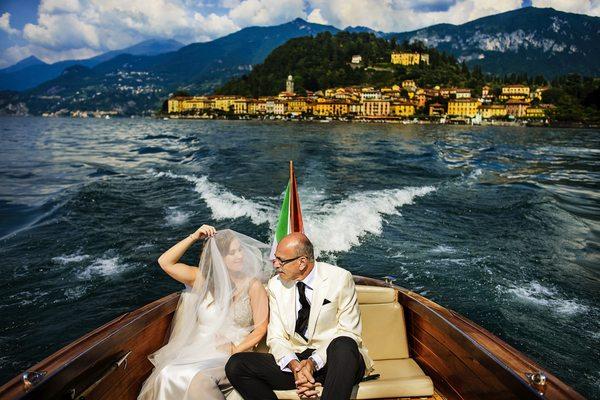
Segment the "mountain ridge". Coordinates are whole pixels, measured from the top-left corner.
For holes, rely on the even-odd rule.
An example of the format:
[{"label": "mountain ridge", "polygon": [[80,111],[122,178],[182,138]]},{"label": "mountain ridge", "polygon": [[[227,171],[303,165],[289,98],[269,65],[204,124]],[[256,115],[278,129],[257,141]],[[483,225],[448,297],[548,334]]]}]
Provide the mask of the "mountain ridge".
[{"label": "mountain ridge", "polygon": [[[38,85],[57,77],[67,68],[74,65],[83,65],[89,67],[93,67],[118,55],[128,53],[141,54],[139,53],[154,54],[171,51],[184,45],[172,39],[149,39],[119,50],[110,51],[87,59],[75,60],[64,60],[48,64],[32,56],[0,71],[0,90],[12,90],[21,91],[31,89]],[[33,62],[20,68],[20,64],[33,57],[40,63]]]}]

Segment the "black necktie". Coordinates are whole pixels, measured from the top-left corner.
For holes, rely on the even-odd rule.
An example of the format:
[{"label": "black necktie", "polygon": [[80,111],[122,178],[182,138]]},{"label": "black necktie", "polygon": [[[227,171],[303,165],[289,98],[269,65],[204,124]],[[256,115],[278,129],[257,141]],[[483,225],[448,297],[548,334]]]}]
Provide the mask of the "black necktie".
[{"label": "black necktie", "polygon": [[306,285],[302,282],[298,282],[297,285],[299,294],[299,298],[301,306],[300,311],[299,309],[297,320],[296,319],[295,331],[306,340],[305,334],[307,329],[310,311],[310,305],[306,298],[305,291]]}]

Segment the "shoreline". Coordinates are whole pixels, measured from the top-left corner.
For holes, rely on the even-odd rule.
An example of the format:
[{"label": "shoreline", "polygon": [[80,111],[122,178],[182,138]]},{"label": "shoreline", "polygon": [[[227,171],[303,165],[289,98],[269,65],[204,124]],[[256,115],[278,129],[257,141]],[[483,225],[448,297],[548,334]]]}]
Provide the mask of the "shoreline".
[{"label": "shoreline", "polygon": [[173,120],[204,120],[227,121],[252,121],[277,122],[340,123],[365,123],[388,124],[413,125],[444,125],[477,126],[515,127],[542,128],[579,129],[600,129],[600,125],[591,124],[587,124],[580,122],[561,122],[547,123],[535,121],[525,121],[521,120],[513,121],[491,120],[483,120],[479,122],[473,123],[462,118],[452,119],[441,122],[438,120],[420,119],[416,118],[412,119],[388,118],[355,118],[337,117],[317,118],[269,117],[256,117],[240,116],[233,117],[211,116],[202,116],[170,115],[158,114],[153,116],[145,115],[118,115],[110,118],[59,116],[30,115],[0,114],[0,118],[8,118],[31,117],[35,118],[88,119],[138,119]]},{"label": "shoreline", "polygon": [[519,120],[513,121],[491,120],[485,120],[475,123],[473,123],[463,118],[449,119],[442,122],[438,120],[420,119],[416,118],[410,119],[388,118],[355,118],[337,117],[317,118],[269,117],[250,117],[246,116],[232,117],[198,116],[174,115],[158,115],[153,118],[167,120],[216,120],[239,121],[257,121],[290,122],[329,123],[335,122],[350,123],[366,123],[389,124],[414,125],[449,125],[472,126],[524,127],[547,128],[584,129],[600,129],[600,125],[586,124],[577,122],[569,123],[562,122],[552,123],[546,123],[535,121],[529,121]]}]

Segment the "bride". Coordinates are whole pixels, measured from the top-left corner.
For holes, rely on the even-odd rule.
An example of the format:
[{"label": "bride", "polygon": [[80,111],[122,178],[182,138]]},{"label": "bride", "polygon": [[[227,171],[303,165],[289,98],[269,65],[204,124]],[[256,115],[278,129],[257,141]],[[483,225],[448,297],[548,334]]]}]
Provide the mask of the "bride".
[{"label": "bride", "polygon": [[[222,399],[233,390],[225,375],[224,367],[231,354],[253,349],[266,334],[268,321],[268,298],[262,283],[269,278],[272,267],[268,259],[269,250],[268,246],[249,237],[230,230],[217,231],[213,226],[204,225],[195,232],[172,247],[159,257],[158,261],[162,269],[173,278],[187,286],[182,293],[172,324],[168,343],[149,357],[155,368],[142,387],[138,400]],[[206,238],[198,267],[193,267],[178,261],[195,241]]]}]

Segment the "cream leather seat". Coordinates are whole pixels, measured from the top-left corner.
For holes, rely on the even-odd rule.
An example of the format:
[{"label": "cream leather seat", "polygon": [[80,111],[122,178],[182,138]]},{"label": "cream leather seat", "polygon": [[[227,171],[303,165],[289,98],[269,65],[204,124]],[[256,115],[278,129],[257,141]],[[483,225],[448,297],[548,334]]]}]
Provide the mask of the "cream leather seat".
[{"label": "cream leather seat", "polygon": [[[379,379],[360,383],[354,387],[352,399],[369,399],[407,397],[419,397],[432,396],[434,391],[433,384],[430,378],[426,376],[416,362],[409,357],[406,329],[402,307],[396,300],[394,289],[358,285],[357,290],[363,326],[363,340],[375,364],[373,374],[381,374]],[[294,390],[276,392],[278,399],[299,399]]]}]

